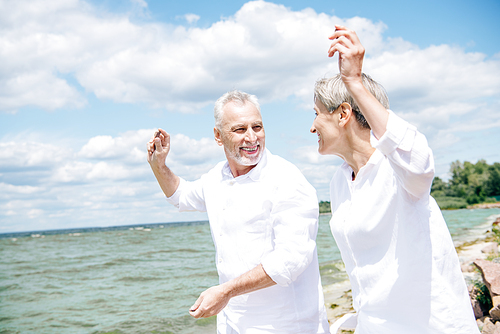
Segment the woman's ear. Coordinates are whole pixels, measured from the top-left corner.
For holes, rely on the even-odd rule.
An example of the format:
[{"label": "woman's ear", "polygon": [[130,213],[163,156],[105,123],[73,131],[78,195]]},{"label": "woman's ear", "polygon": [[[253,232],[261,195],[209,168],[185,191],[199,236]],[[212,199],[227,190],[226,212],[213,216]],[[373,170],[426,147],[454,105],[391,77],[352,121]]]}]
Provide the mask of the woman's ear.
[{"label": "woman's ear", "polygon": [[353,115],[353,111],[351,106],[349,103],[345,102],[341,104],[339,113],[340,119],[339,125],[344,126],[348,123]]}]

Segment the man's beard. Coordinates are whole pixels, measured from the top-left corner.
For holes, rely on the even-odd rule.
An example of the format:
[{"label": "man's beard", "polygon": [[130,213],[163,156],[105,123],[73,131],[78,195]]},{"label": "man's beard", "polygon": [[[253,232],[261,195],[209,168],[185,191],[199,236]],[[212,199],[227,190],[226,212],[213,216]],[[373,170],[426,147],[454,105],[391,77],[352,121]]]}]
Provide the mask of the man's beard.
[{"label": "man's beard", "polygon": [[231,151],[228,155],[241,166],[253,166],[259,163],[262,157],[263,152],[262,148],[263,147],[259,145],[259,151],[257,155],[251,158],[247,157],[243,155],[238,151],[238,152]]}]

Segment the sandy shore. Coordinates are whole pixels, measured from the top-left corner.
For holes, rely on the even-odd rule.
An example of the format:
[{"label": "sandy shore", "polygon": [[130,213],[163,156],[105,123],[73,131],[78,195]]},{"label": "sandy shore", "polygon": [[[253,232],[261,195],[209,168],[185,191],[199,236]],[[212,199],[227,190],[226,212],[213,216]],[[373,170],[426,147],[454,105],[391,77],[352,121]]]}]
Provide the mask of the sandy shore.
[{"label": "sandy shore", "polygon": [[[481,275],[472,263],[477,259],[485,259],[491,255],[491,251],[495,246],[498,251],[498,246],[491,231],[484,234],[475,240],[458,245],[456,247],[465,281],[469,284],[474,281],[481,279]],[[325,302],[327,309],[328,318],[331,324],[346,313],[353,312],[352,303],[351,287],[349,281],[344,282],[324,287]]]}]

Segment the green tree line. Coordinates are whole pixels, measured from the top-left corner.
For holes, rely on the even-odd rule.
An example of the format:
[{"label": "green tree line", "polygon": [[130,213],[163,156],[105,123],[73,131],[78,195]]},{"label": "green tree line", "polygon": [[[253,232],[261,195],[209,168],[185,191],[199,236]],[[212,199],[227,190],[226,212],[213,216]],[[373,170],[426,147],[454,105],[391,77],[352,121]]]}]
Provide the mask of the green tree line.
[{"label": "green tree line", "polygon": [[436,200],[442,209],[453,209],[464,208],[471,204],[497,202],[500,198],[500,163],[487,164],[485,160],[480,160],[475,164],[465,161],[463,163],[457,160],[451,164],[450,169],[451,178],[446,182],[438,177],[434,178],[431,190],[431,194]]},{"label": "green tree line", "polygon": [[[500,201],[500,163],[496,162],[491,165],[487,164],[485,160],[480,160],[475,164],[466,161],[462,163],[458,160],[451,163],[450,170],[451,178],[447,181],[443,181],[440,177],[435,177],[432,184],[431,194],[436,200],[441,209],[456,209],[465,208],[469,205],[480,203],[490,203]],[[329,201],[322,201],[318,204],[320,213],[327,213],[331,212]]]},{"label": "green tree line", "polygon": [[320,201],[319,204],[319,212],[322,213],[329,213],[331,212],[331,208],[330,203],[329,201]]}]

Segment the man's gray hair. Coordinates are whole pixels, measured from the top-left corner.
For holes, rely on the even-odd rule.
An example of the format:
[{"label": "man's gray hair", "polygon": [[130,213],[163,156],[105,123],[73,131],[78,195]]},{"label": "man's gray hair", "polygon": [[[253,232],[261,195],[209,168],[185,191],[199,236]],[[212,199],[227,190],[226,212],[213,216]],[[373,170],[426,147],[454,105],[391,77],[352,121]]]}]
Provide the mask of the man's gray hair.
[{"label": "man's gray hair", "polygon": [[[314,90],[314,97],[315,101],[319,100],[327,109],[331,113],[337,109],[341,104],[345,102],[349,103],[356,117],[358,124],[365,128],[370,129],[370,127],[355,101],[349,93],[342,79],[340,74],[339,74],[331,78],[324,78],[317,81]],[[382,85],[373,80],[370,76],[362,73],[362,80],[363,84],[380,103],[387,109],[389,109],[389,100],[386,92]]]},{"label": "man's gray hair", "polygon": [[259,112],[261,112],[259,103],[257,97],[253,95],[243,92],[236,90],[228,92],[221,96],[215,103],[214,109],[215,127],[220,130],[221,130],[223,115],[223,109],[227,103],[232,102],[242,106],[248,102],[253,104]]}]

